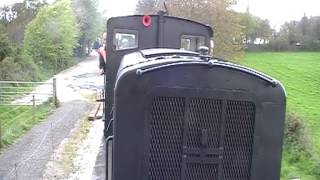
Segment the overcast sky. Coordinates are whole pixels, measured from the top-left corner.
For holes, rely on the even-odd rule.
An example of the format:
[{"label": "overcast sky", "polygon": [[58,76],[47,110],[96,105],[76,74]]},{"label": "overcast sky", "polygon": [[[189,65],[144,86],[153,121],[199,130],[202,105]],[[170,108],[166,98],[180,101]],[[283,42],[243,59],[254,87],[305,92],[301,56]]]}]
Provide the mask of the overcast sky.
[{"label": "overcast sky", "polygon": [[258,16],[264,19],[270,20],[272,26],[278,26],[282,25],[285,21],[300,20],[302,16],[303,18],[304,12],[308,17],[313,16],[320,16],[320,0],[238,0],[238,4],[234,8],[235,10],[243,12],[246,11],[248,3],[249,1],[249,9],[250,13]]},{"label": "overcast sky", "polygon": [[99,0],[99,9],[102,10],[106,10],[109,17],[129,15],[131,15],[134,13],[136,5],[138,1],[139,0]]},{"label": "overcast sky", "polygon": [[[271,23],[272,27],[278,27],[286,21],[295,20],[300,20],[304,13],[308,16],[320,16],[320,0],[238,0],[238,4],[234,8],[235,10],[243,12],[246,11],[248,3],[249,1],[249,9],[251,13],[260,17],[264,19],[269,19]],[[129,15],[134,13],[135,7],[138,0],[99,0],[100,4],[99,8],[102,12],[102,10],[107,10],[107,14],[109,17],[114,16]],[[20,2],[23,0],[0,0],[0,6],[6,4],[10,4],[14,2]]]}]

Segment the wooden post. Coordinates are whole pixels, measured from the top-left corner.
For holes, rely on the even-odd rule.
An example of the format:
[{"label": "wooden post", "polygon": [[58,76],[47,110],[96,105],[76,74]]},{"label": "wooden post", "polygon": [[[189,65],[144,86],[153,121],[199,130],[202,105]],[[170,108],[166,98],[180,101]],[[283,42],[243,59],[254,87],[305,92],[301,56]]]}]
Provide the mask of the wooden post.
[{"label": "wooden post", "polygon": [[54,104],[57,108],[58,106],[57,90],[56,79],[57,78],[53,78],[53,98]]},{"label": "wooden post", "polygon": [[36,112],[35,107],[36,109],[35,95],[32,96],[33,110],[33,120],[35,120],[35,112],[36,114],[35,110]]},{"label": "wooden post", "polygon": [[15,163],[15,177],[16,175],[15,179],[18,180],[18,165],[19,164]]},{"label": "wooden post", "polygon": [[2,145],[2,122],[0,118],[0,151],[3,146]]}]

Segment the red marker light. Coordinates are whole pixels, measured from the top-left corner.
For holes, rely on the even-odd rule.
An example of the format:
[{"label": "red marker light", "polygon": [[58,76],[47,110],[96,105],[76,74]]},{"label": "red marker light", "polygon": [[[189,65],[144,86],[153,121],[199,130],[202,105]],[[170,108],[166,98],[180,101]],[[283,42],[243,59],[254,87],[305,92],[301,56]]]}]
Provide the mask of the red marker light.
[{"label": "red marker light", "polygon": [[142,18],[142,24],[146,27],[147,27],[151,26],[152,22],[152,20],[151,16],[147,15],[144,15]]}]

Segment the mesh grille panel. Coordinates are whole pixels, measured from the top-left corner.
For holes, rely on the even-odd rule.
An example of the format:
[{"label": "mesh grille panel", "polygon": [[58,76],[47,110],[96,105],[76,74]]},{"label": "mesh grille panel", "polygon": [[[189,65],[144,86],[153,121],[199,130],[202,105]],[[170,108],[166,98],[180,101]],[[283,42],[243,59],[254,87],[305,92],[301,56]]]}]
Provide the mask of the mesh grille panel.
[{"label": "mesh grille panel", "polygon": [[221,115],[222,105],[222,100],[192,98],[189,105],[190,111],[187,134],[187,146],[191,148],[200,148],[201,144],[201,133],[202,129],[206,129],[208,132],[208,148],[218,148],[219,144],[220,134]]},{"label": "mesh grille panel", "polygon": [[150,167],[149,172],[149,180],[180,180],[181,176],[181,157],[182,153],[183,133],[183,124],[184,118],[185,100],[184,98],[168,97],[155,97],[153,101],[152,107],[151,130],[150,155],[149,163]]},{"label": "mesh grille panel", "polygon": [[227,101],[226,117],[225,142],[223,164],[223,180],[249,180],[250,178],[252,151],[253,135],[254,127],[255,107],[253,103],[244,101]]},{"label": "mesh grille panel", "polygon": [[186,180],[217,180],[217,175],[218,175],[217,171],[218,167],[217,164],[187,164],[186,176]]},{"label": "mesh grille panel", "polygon": [[[197,98],[191,98],[186,102],[186,98],[178,97],[154,97],[152,104],[150,126],[150,150],[148,180],[183,180],[194,180],[214,180],[218,179],[218,174],[221,175],[222,180],[249,180],[250,178],[255,115],[255,106],[253,102]],[[208,164],[202,162],[197,158],[203,158],[203,148],[207,148],[211,150],[218,150],[221,145],[223,145],[222,155],[221,170],[218,163]],[[218,159],[218,154],[205,154],[205,157],[211,160]],[[183,154],[183,148],[197,150],[190,154],[188,150]],[[188,162],[182,162],[182,157],[187,158]],[[226,114],[222,117],[223,111]],[[226,106],[222,105],[226,102]],[[203,142],[207,145],[204,146]]]}]

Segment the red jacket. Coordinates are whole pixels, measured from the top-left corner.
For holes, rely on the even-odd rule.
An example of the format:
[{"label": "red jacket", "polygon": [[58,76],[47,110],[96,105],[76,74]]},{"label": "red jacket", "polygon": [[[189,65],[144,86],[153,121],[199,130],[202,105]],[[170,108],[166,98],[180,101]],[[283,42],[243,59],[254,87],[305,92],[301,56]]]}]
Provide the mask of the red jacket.
[{"label": "red jacket", "polygon": [[107,58],[107,53],[104,46],[103,46],[98,49],[98,53],[103,57],[105,63]]}]

